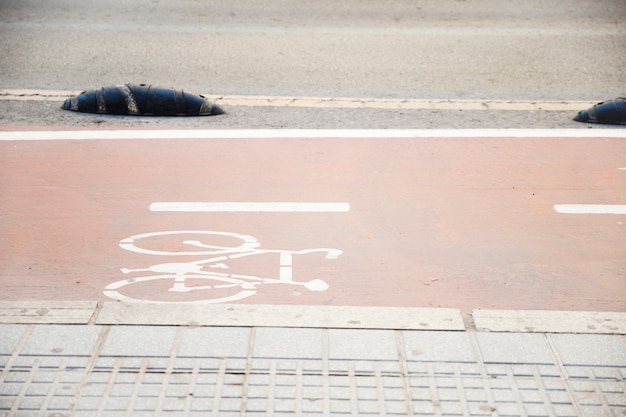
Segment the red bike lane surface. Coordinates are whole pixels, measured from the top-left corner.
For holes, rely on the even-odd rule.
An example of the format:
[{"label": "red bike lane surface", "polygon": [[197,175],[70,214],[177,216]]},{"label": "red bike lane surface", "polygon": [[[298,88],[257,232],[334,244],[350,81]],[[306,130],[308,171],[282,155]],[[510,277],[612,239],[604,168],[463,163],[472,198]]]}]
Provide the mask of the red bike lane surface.
[{"label": "red bike lane surface", "polygon": [[[475,308],[624,311],[626,287],[626,216],[619,214],[562,214],[554,209],[559,204],[626,205],[626,141],[622,138],[519,138],[503,137],[371,138],[239,138],[0,141],[2,214],[0,218],[1,300],[112,300],[116,293],[132,299],[164,302],[218,300],[235,303],[458,308],[467,312]],[[348,211],[214,211],[204,212],[150,211],[155,202],[315,202],[349,204]],[[173,292],[173,270],[186,271],[185,288],[206,287],[189,292]],[[126,250],[119,245],[125,238],[147,235],[129,240],[149,252]],[[202,252],[202,244],[215,246],[199,254],[168,255],[160,252]],[[285,269],[294,283],[276,283]],[[336,258],[327,258],[329,249],[342,251]],[[258,278],[275,279],[261,284]],[[209,253],[221,247],[222,254]],[[322,281],[328,288],[314,286]]]}]

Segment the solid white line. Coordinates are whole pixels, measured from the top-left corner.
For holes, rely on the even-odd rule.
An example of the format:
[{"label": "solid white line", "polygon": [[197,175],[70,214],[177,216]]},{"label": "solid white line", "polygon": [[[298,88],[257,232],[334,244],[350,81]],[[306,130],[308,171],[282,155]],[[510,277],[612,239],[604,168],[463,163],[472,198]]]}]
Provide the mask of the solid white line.
[{"label": "solid white line", "polygon": [[330,203],[276,202],[155,202],[150,205],[150,211],[157,212],[161,212],[165,211],[170,212],[348,212],[351,206],[347,203]]},{"label": "solid white line", "polygon": [[626,129],[606,128],[597,128],[593,129],[228,129],[222,130],[218,129],[158,130],[92,130],[44,131],[0,131],[0,141],[85,140],[151,139],[262,139],[285,138],[322,138],[326,139],[345,138],[378,138],[382,139],[405,138],[626,138]]},{"label": "solid white line", "polygon": [[626,214],[626,205],[615,205],[593,204],[557,204],[559,205],[554,205],[554,209],[559,213],[568,214]]}]

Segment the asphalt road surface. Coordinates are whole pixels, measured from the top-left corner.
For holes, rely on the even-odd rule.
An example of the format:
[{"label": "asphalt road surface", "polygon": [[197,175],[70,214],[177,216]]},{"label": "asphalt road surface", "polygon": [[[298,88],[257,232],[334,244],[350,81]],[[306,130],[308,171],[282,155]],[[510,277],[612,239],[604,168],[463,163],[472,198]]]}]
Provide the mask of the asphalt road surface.
[{"label": "asphalt road surface", "polygon": [[[146,83],[187,89],[217,98],[224,96],[303,98],[308,97],[362,99],[365,108],[353,108],[336,102],[316,107],[268,105],[266,100],[250,106],[251,100],[226,100],[227,116],[209,120],[135,119],[68,115],[58,109],[60,102],[20,101],[3,93],[0,102],[0,123],[18,125],[107,126],[251,127],[368,128],[499,127],[586,127],[571,118],[591,103],[626,95],[626,6],[622,0],[572,1],[416,1],[246,1],[140,0],[131,2],[91,0],[82,1],[0,0],[0,89],[34,89],[43,94],[50,90],[74,91],[125,83]],[[419,99],[454,102],[452,106],[381,108],[371,102],[381,98],[401,100]],[[535,102],[535,107],[514,111],[492,105],[495,100]],[[462,100],[485,102],[478,110]],[[546,101],[566,104],[559,106],[544,105]]]}]

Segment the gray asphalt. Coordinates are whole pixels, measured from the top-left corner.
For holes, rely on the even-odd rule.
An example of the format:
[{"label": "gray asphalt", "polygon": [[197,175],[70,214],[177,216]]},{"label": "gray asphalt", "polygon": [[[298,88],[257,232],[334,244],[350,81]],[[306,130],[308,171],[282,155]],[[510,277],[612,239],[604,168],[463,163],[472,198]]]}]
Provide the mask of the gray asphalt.
[{"label": "gray asphalt", "polygon": [[[128,2],[109,0],[24,0],[19,2],[0,0],[0,88],[85,89],[130,82],[170,86],[217,96],[226,94],[380,98],[522,100],[588,100],[594,102],[626,95],[626,4],[623,0],[437,1],[289,1],[251,0],[247,1],[143,0]],[[530,112],[418,112],[290,109],[289,108],[234,108],[217,124],[223,127],[427,127],[581,127],[570,120],[573,115],[554,112],[539,116]],[[2,124],[38,124],[89,125],[95,119],[65,119],[57,111],[46,119],[40,115],[49,108],[33,102],[28,106],[11,101],[2,103]],[[108,119],[97,123],[126,125],[126,119]],[[177,124],[181,122],[146,120],[147,125]]]}]

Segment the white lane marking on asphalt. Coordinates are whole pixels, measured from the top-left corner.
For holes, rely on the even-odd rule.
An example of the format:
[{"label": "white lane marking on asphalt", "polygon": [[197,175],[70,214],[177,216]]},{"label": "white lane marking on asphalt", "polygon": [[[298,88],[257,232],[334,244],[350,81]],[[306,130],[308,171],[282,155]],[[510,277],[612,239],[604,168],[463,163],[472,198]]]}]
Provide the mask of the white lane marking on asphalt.
[{"label": "white lane marking on asphalt", "polygon": [[223,129],[185,129],[123,130],[72,130],[64,131],[46,130],[30,131],[0,131],[0,141],[87,140],[144,139],[236,139],[314,138],[328,139],[347,138],[372,138],[383,139],[406,138],[626,138],[626,129]]},{"label": "white lane marking on asphalt", "polygon": [[566,214],[626,214],[626,205],[618,205],[596,204],[558,204],[554,205],[554,209],[559,213]]},{"label": "white lane marking on asphalt", "polygon": [[150,205],[150,211],[157,212],[161,212],[165,211],[172,212],[347,212],[351,209],[349,203],[301,202],[155,202]]}]

